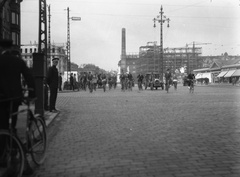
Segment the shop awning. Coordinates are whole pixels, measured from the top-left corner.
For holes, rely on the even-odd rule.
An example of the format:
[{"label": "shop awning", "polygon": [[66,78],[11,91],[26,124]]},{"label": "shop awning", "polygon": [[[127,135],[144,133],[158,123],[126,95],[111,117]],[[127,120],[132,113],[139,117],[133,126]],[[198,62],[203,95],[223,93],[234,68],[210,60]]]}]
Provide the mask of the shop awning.
[{"label": "shop awning", "polygon": [[224,71],[220,72],[218,76],[216,77],[222,77],[229,71]]},{"label": "shop awning", "polygon": [[236,70],[229,70],[226,75],[223,76],[225,77],[231,77],[232,75]]},{"label": "shop awning", "polygon": [[240,76],[240,69],[239,69],[235,71],[232,75],[233,76]]}]

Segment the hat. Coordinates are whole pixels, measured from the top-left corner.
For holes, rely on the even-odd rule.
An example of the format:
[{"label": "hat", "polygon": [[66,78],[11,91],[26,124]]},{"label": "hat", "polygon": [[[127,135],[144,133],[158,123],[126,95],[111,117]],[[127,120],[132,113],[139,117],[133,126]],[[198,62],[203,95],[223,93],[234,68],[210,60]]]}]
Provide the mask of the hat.
[{"label": "hat", "polygon": [[53,58],[52,61],[59,61],[59,58]]},{"label": "hat", "polygon": [[0,42],[0,47],[6,48],[10,48],[13,44],[13,41],[9,39],[1,39]]}]

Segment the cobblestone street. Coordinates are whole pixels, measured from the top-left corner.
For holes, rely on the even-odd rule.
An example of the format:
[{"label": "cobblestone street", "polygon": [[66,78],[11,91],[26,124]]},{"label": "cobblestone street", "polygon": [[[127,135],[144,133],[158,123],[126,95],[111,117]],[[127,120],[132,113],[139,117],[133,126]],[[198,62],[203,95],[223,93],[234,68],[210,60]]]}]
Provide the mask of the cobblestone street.
[{"label": "cobblestone street", "polygon": [[170,94],[162,90],[146,90],[139,92],[135,86],[132,92],[121,92],[119,87],[115,90],[111,90],[104,93],[101,88],[91,94],[83,91],[77,92],[73,92],[59,93],[57,105],[61,112],[54,122],[58,129],[56,135],[50,139],[46,162],[37,169],[33,177],[240,177],[240,88],[228,86],[224,87],[215,87],[201,86],[195,87],[195,93],[189,94],[187,87],[179,86],[177,92],[170,88]]}]

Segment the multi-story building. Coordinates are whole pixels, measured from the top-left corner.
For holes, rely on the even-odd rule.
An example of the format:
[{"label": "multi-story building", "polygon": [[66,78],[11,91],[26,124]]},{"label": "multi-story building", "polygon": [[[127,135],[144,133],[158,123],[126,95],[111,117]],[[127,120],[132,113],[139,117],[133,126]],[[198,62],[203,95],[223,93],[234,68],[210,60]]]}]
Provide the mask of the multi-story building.
[{"label": "multi-story building", "polygon": [[20,26],[21,28],[20,19],[20,3],[23,1],[21,0],[0,0],[0,39],[10,39],[13,41],[13,45],[14,45],[16,49],[20,49],[20,43],[21,45],[20,36]]},{"label": "multi-story building", "polygon": [[[64,44],[55,44],[51,45],[51,52],[48,53],[49,58],[48,62],[48,66],[52,65],[51,64],[51,59],[55,57],[57,57],[59,58],[59,62],[58,66],[57,66],[60,73],[65,73],[63,72],[67,70],[67,57],[65,48]],[[32,67],[33,65],[33,53],[37,53],[38,51],[38,45],[35,41],[35,43],[31,44],[33,43],[22,45],[21,46],[21,51],[22,57],[25,61],[26,62],[28,67]]]},{"label": "multi-story building", "polygon": [[180,72],[181,67],[182,68],[186,68],[186,72],[198,68],[201,63],[198,61],[200,56],[202,52],[200,47],[194,48],[187,47],[171,48],[164,48],[163,51],[163,59],[161,59],[160,54],[160,47],[159,45],[158,47],[156,42],[150,42],[145,46],[141,46],[139,49],[139,59],[137,63],[137,72],[140,73],[154,72],[163,73],[169,68],[172,72]]}]

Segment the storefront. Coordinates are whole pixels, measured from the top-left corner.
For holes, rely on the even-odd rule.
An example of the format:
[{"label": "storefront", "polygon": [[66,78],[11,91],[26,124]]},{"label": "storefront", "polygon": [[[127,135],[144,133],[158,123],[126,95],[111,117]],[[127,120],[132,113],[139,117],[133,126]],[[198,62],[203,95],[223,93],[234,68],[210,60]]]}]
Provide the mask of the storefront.
[{"label": "storefront", "polygon": [[[212,64],[210,68],[205,68],[194,70],[195,76],[195,78],[200,80],[204,78],[208,78],[209,79],[209,83],[230,83],[239,81],[240,75],[240,62],[239,60],[235,60],[236,62],[235,64],[229,65],[224,65],[222,66],[218,64],[220,63],[215,62]],[[233,60],[228,62],[232,62],[233,64]]]}]

